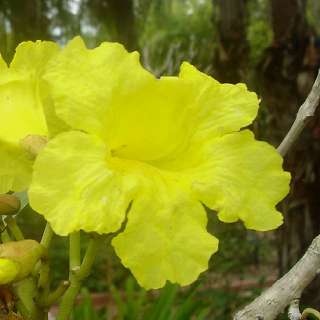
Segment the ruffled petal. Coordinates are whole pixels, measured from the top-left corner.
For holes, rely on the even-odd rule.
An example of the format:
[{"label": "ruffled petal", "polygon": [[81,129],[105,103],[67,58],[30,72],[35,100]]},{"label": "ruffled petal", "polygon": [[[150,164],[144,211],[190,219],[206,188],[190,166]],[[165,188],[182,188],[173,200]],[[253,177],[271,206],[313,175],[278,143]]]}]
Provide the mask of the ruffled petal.
[{"label": "ruffled petal", "polygon": [[140,65],[138,52],[129,53],[118,43],[104,43],[96,49],[90,50],[86,48],[80,38],[75,38],[50,65],[45,76],[50,85],[55,104],[57,114],[67,123],[74,128],[98,135],[107,143],[113,154],[123,158],[148,161],[164,157],[185,145],[192,129],[193,109],[189,103],[191,95],[188,83],[183,84],[177,77],[164,77],[158,80]]},{"label": "ruffled petal", "polygon": [[14,57],[10,65],[10,70],[30,74],[28,75],[38,76],[42,74],[47,64],[59,51],[59,46],[55,42],[47,41],[41,41],[39,40],[35,42],[29,41],[20,43],[16,48]]},{"label": "ruffled petal", "polygon": [[15,79],[13,81],[9,81],[0,85],[0,140],[18,145],[21,139],[31,134],[38,135],[47,135],[47,128],[40,100],[34,83],[28,79],[23,79],[21,76],[19,80]]},{"label": "ruffled petal", "polygon": [[221,221],[228,222],[233,222],[240,219],[244,222],[247,228],[263,231],[274,229],[281,225],[283,219],[281,213],[275,209],[275,205],[285,197],[289,190],[290,174],[282,170],[282,158],[272,146],[264,142],[254,140],[254,135],[250,131],[246,130],[237,133],[229,134],[211,141],[204,141],[203,145],[198,147],[201,151],[198,155],[198,161],[202,157],[202,162],[190,173],[192,190],[197,198],[209,207],[218,211],[218,216]]},{"label": "ruffled petal", "polygon": [[106,114],[108,107],[116,96],[127,93],[125,91],[135,91],[140,86],[141,82],[145,82],[154,77],[143,69],[139,62],[139,54],[135,52],[129,54],[122,45],[115,43],[103,43],[97,48],[92,50],[88,50],[80,37],[76,37],[63,49],[61,53],[48,67],[45,76],[52,88],[52,94],[54,98],[58,115],[70,125],[74,128],[97,134],[101,136],[105,136],[107,130],[105,126]]},{"label": "ruffled petal", "polygon": [[[138,198],[134,200],[128,216],[128,220],[125,230],[113,239],[112,243],[123,264],[129,268],[141,286],[147,289],[154,289],[162,287],[168,281],[182,285],[188,285],[197,279],[200,273],[208,269],[208,262],[212,254],[218,250],[218,240],[207,232],[206,228],[207,222],[206,212],[200,203],[191,200],[188,196],[181,193],[177,190],[170,190],[170,194],[166,194],[161,186],[152,185],[150,189],[140,194]],[[175,191],[179,193],[174,195]]]},{"label": "ruffled petal", "polygon": [[36,157],[32,182],[29,191],[29,197],[32,208],[44,216],[57,234],[65,235],[81,229],[90,232],[106,233],[113,232],[119,229],[125,217],[125,213],[136,189],[136,182],[132,179],[107,168],[106,161],[109,152],[105,144],[97,137],[80,132],[70,131],[59,135],[50,141],[43,151]]},{"label": "ruffled petal", "polygon": [[192,102],[197,111],[197,116],[192,120],[198,123],[197,130],[195,134],[198,139],[207,139],[208,137],[221,136],[224,134],[237,131],[243,127],[248,126],[256,117],[259,105],[257,95],[253,92],[248,91],[245,84],[235,84],[220,83],[211,77],[199,71],[189,63],[185,62],[181,65],[179,78],[185,82],[192,86],[193,93]]},{"label": "ruffled petal", "polygon": [[58,53],[58,46],[52,42],[44,42],[38,41],[36,42],[23,42],[17,47],[15,56],[9,68],[0,73],[0,140],[18,145],[22,139],[28,135],[48,135],[48,130],[42,100],[44,93],[40,88],[40,78],[48,61]]},{"label": "ruffled petal", "polygon": [[0,194],[6,193],[9,191],[15,191],[17,192],[25,190],[28,186],[30,182],[31,178],[32,166],[33,162],[28,156],[26,152],[21,148],[4,143],[0,141]]},{"label": "ruffled petal", "polygon": [[66,128],[60,119],[55,116],[52,102],[48,96],[48,89],[41,77],[48,61],[54,57],[58,52],[59,49],[56,43],[44,41],[39,41],[35,42],[23,42],[18,46],[13,60],[9,68],[1,63],[0,69],[0,180],[0,193],[11,191],[20,191],[26,189],[30,181],[32,166],[32,161],[21,147],[21,141],[26,137],[32,135],[47,136],[51,136],[55,133],[60,132]]},{"label": "ruffled petal", "polygon": [[81,229],[87,232],[93,231],[101,233],[115,232],[120,229],[130,202],[132,202],[128,215],[128,221],[123,232],[114,239],[113,244],[124,264],[129,268],[145,288],[158,288],[164,285],[167,280],[185,285],[191,283],[207,268],[210,256],[217,250],[218,241],[206,231],[207,219],[205,209],[188,192],[188,186],[174,174],[160,170],[146,163],[131,160],[112,157],[103,141],[95,136],[80,132],[72,131],[59,135],[51,140],[35,161],[33,177],[29,193],[31,207],[42,214],[57,234],[66,235]]},{"label": "ruffled petal", "polygon": [[39,118],[43,121],[43,114],[45,118],[46,133],[51,137],[61,132],[68,130],[69,128],[62,119],[58,118],[56,114],[53,102],[49,94],[49,89],[47,84],[43,81],[42,76],[48,64],[48,62],[53,60],[57,55],[60,50],[59,46],[56,43],[48,41],[39,41],[33,42],[29,41],[27,42],[23,42],[16,48],[16,52],[13,60],[10,65],[10,72],[16,72],[25,76],[27,81],[33,81],[34,88],[33,89],[35,95],[34,98],[39,100],[35,106],[41,114]]}]

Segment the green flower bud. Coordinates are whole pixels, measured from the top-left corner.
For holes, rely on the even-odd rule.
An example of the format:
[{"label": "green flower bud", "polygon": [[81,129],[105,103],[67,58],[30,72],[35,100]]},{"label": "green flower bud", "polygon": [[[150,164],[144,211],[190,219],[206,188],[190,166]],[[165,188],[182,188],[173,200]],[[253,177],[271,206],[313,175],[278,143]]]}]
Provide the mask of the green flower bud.
[{"label": "green flower bud", "polygon": [[20,207],[20,201],[16,196],[7,194],[4,194],[0,195],[0,215],[11,215],[15,214],[19,211]]},{"label": "green flower bud", "polygon": [[19,269],[20,269],[19,265],[15,262],[11,260],[3,258],[0,258],[0,285],[3,285],[11,282],[16,279],[16,278],[19,273]]},{"label": "green flower bud", "polygon": [[46,255],[46,249],[40,244],[34,240],[23,240],[17,241],[4,243],[0,245],[0,259],[7,259],[11,261],[16,264],[19,268],[18,272],[13,280],[20,280],[28,276],[32,271],[36,263],[38,262],[40,258]]}]

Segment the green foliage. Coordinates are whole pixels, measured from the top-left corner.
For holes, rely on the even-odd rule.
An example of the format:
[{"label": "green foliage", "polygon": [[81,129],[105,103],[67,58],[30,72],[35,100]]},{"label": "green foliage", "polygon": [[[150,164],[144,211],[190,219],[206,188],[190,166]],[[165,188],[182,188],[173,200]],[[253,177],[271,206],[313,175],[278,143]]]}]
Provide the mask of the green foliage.
[{"label": "green foliage", "polygon": [[249,61],[254,67],[261,59],[261,57],[265,49],[271,45],[273,35],[271,27],[269,22],[268,11],[268,2],[265,0],[254,1],[250,0],[248,5],[249,7],[249,21],[247,31],[247,39],[249,43],[250,49],[250,57]]},{"label": "green foliage", "polygon": [[[112,296],[115,302],[117,310],[116,319],[121,320],[179,320],[194,319],[201,320],[205,318],[209,312],[209,306],[204,304],[202,300],[195,299],[196,291],[196,287],[192,287],[184,293],[179,294],[178,285],[168,284],[160,291],[158,296],[155,298],[147,294],[147,292],[138,286],[133,278],[129,277],[126,282],[124,293],[113,286],[111,289]],[[110,312],[101,310],[97,311],[95,310],[88,290],[83,290],[82,294],[83,296],[81,304],[75,307],[72,319],[88,320],[109,319],[114,319]]]},{"label": "green foliage", "polygon": [[74,309],[70,320],[100,320],[105,319],[104,312],[103,310],[99,312],[95,310],[93,304],[89,290],[85,288],[81,291],[82,295],[82,299],[81,304],[77,305]]},{"label": "green foliage", "polygon": [[[128,277],[123,291],[113,286],[111,290],[112,297],[115,304],[99,310],[94,309],[92,300],[87,289],[83,290],[81,304],[77,305],[74,310],[74,314],[72,319],[87,320],[91,319],[98,320],[102,319],[109,320],[184,320],[193,319],[198,320],[211,319],[228,320],[235,311],[241,306],[253,300],[257,295],[261,293],[261,290],[255,290],[239,292],[230,290],[228,288],[214,289],[203,288],[199,283],[186,289],[181,289],[176,285],[168,283],[162,290],[147,293],[144,289],[140,288],[132,277]],[[113,309],[117,309],[115,313]]]},{"label": "green foliage", "polygon": [[307,19],[310,25],[316,30],[317,34],[320,34],[320,18],[319,20],[320,12],[320,2],[317,0],[309,0],[307,3],[307,9],[306,11]]},{"label": "green foliage", "polygon": [[140,19],[145,19],[144,27],[140,35],[140,48],[142,48],[142,56],[145,67],[149,68],[157,75],[167,74],[171,75],[177,73],[179,66],[182,61],[186,60],[194,64],[202,70],[207,69],[211,62],[214,49],[213,34],[213,26],[211,22],[212,12],[213,9],[210,0],[200,1],[191,0],[183,2],[176,0],[170,1],[152,1],[148,13],[147,17],[140,17]]}]

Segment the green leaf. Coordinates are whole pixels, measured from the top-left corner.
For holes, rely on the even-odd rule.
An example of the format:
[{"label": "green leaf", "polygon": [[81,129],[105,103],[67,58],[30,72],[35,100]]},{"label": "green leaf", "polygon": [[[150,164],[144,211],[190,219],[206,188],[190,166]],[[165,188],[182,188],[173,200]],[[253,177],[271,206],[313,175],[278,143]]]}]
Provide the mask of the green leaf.
[{"label": "green leaf", "polygon": [[305,308],[301,316],[301,320],[303,320],[308,319],[311,315],[312,319],[315,319],[320,320],[320,312],[312,308]]}]

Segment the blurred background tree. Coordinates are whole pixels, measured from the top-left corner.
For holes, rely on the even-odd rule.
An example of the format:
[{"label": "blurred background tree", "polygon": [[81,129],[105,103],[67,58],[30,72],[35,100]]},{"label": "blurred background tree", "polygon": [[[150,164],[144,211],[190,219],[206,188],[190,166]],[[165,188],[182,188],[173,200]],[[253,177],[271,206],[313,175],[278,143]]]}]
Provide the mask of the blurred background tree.
[{"label": "blurred background tree", "polygon": [[[117,41],[122,43],[130,50],[140,50],[143,65],[158,76],[178,74],[180,62],[186,60],[221,81],[236,83],[243,81],[261,97],[260,115],[252,126],[257,136],[277,146],[291,125],[298,107],[307,95],[320,64],[320,0],[0,0],[0,52],[7,62],[11,61],[16,45],[24,40],[51,39],[63,44],[76,35],[81,35],[89,47],[93,47],[104,41]],[[301,256],[313,237],[320,232],[320,123],[318,116],[310,122],[301,139],[285,161],[285,167],[293,172],[292,193],[280,206],[285,216],[285,223],[278,231],[263,234],[245,231],[239,223],[225,226],[216,221],[214,214],[209,213],[210,227],[221,239],[221,250],[212,260],[210,271],[200,281],[202,288],[199,293],[209,289],[216,302],[211,302],[211,312],[219,319],[228,319],[232,310],[238,306],[229,290],[240,277],[268,281],[268,277],[277,275],[275,271],[283,273]],[[107,257],[102,257],[97,269],[105,276],[90,281],[88,286],[101,292],[112,284],[121,288],[127,275],[110,251]],[[26,208],[26,215],[20,219],[24,220],[26,232],[39,234],[30,209]],[[310,287],[305,301],[320,306],[320,296],[313,291],[319,284],[319,278],[318,283]],[[57,248],[55,255],[57,270],[65,264],[61,254],[64,241],[55,243]],[[217,292],[214,283],[219,283],[227,290]],[[259,285],[255,284],[250,292],[257,293]],[[226,281],[221,281],[221,273]]]}]

